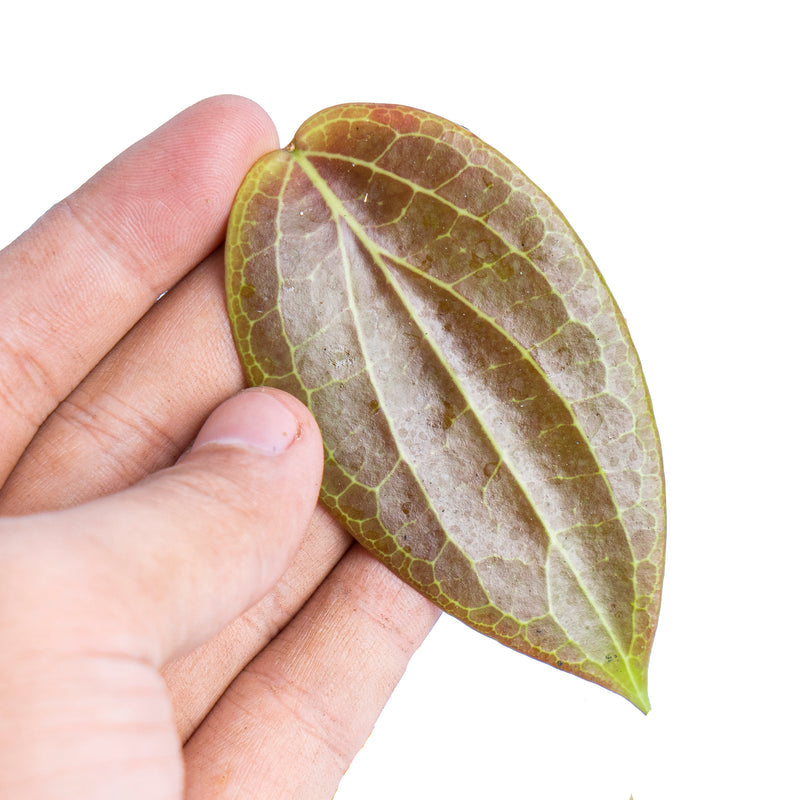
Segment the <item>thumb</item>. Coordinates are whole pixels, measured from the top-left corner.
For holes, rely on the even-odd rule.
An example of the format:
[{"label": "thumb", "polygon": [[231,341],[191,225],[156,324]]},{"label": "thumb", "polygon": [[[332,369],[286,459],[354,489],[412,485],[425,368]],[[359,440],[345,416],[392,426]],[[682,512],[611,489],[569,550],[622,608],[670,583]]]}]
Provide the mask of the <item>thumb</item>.
[{"label": "thumb", "polygon": [[71,509],[15,520],[26,529],[21,542],[38,543],[34,582],[19,588],[41,598],[48,591],[58,598],[58,620],[50,619],[49,629],[71,650],[85,646],[145,660],[158,666],[204,642],[262,597],[283,574],[298,547],[318,498],[322,467],[322,447],[319,431],[309,411],[297,399],[276,390],[260,388],[243,391],[217,408],[202,427],[190,452],[178,464],[121,493]]}]

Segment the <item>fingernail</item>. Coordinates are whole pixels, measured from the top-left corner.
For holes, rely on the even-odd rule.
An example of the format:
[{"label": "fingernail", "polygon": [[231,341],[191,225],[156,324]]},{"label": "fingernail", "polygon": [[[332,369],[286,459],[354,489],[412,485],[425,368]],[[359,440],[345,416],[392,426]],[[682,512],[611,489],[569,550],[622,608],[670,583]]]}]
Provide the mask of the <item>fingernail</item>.
[{"label": "fingernail", "polygon": [[283,453],[300,437],[300,424],[290,409],[268,390],[256,388],[246,390],[223,403],[209,417],[196,438],[193,449],[209,444],[229,444],[249,446],[273,456]]}]

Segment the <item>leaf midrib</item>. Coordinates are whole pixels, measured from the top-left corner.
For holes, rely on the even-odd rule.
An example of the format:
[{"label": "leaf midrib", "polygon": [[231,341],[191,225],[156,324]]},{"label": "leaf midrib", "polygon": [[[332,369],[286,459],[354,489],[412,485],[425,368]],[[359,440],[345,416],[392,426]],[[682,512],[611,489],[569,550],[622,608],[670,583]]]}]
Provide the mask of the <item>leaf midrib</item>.
[{"label": "leaf midrib", "polygon": [[[353,234],[373,256],[376,263],[380,265],[387,279],[401,297],[403,293],[395,279],[383,264],[383,256],[397,260],[374,243],[361,226],[347,210],[316,169],[308,160],[309,155],[327,158],[338,158],[349,163],[360,163],[372,170],[380,171],[389,177],[406,183],[416,191],[426,190],[389,172],[376,167],[373,163],[312,151],[308,153],[295,148],[291,154],[332,211],[340,219],[352,230]],[[556,536],[545,527],[551,544],[568,564],[578,586],[625,664],[627,676],[631,687],[639,694],[638,684],[630,668],[629,649],[623,649],[617,635],[591,593],[582,580],[578,571]],[[470,396],[449,368],[446,360],[433,339],[429,337],[429,345],[434,349],[458,388],[466,398]],[[532,508],[536,510],[536,505],[530,496],[515,466],[504,458],[515,480]],[[412,272],[426,278],[446,292],[453,294],[452,287],[427,274],[423,273],[404,261],[403,265]],[[512,338],[510,340],[524,358],[530,362],[552,388],[551,382],[538,364],[520,344]],[[430,195],[448,204],[460,214],[469,216],[485,225],[485,221],[446,201],[435,193],[428,191]],[[500,449],[479,415],[474,413],[488,440],[499,455]],[[600,472],[624,529],[615,497],[604,471],[601,467]],[[567,402],[567,407],[577,429],[592,452],[584,433]],[[473,309],[477,314],[486,319],[502,334],[508,338],[504,331],[490,318]],[[424,327],[410,307],[406,306],[416,325],[423,331]],[[410,462],[406,460],[426,498],[430,500]],[[441,524],[437,511],[432,503],[427,503]],[[459,294],[458,299],[472,308],[471,303]],[[353,301],[350,283],[348,278],[348,294]],[[605,671],[605,665],[601,662],[594,662],[599,664]],[[635,562],[631,551],[631,564]],[[360,329],[356,334],[362,339]],[[442,531],[447,529],[442,524]]]}]

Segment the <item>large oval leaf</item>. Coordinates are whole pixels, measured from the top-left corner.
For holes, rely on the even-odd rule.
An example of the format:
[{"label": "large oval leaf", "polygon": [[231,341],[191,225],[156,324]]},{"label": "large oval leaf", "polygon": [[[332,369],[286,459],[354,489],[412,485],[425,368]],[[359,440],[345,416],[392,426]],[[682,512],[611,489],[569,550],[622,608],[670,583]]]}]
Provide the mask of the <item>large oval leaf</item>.
[{"label": "large oval leaf", "polygon": [[363,104],[328,108],[303,124],[289,147],[262,157],[247,175],[231,213],[226,250],[229,309],[237,344],[250,381],[287,389],[307,403],[321,425],[327,454],[321,499],[363,545],[420,592],[476,629],[534,657],[617,691],[647,712],[646,669],[659,608],[665,534],[663,480],[658,436],[641,368],[623,318],[585,248],[551,201],[508,160],[464,129],[431,114],[400,106]]}]

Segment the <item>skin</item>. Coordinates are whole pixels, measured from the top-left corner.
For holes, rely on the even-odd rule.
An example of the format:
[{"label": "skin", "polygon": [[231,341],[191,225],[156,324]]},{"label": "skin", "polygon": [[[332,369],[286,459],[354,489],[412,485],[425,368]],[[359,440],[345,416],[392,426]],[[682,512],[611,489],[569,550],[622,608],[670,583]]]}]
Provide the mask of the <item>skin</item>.
[{"label": "skin", "polygon": [[308,411],[290,396],[270,390],[246,390],[225,314],[221,246],[233,194],[252,162],[279,143],[273,125],[262,109],[240,97],[217,97],[191,107],[121,155],[0,253],[0,546],[0,795],[21,798],[330,797],[438,611],[363,551],[316,503],[322,457],[318,430]]}]

